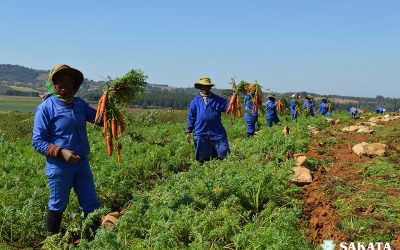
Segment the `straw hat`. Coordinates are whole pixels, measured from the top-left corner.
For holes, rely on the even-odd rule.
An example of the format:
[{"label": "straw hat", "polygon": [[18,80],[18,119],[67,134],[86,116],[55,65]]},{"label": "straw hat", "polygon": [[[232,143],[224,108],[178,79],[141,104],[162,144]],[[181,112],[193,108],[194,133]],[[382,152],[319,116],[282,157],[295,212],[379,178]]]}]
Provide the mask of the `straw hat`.
[{"label": "straw hat", "polygon": [[200,80],[194,84],[194,87],[198,89],[199,89],[200,85],[213,87],[214,85],[213,83],[212,85],[210,78],[206,77],[202,77],[201,79],[200,77]]},{"label": "straw hat", "polygon": [[308,95],[307,94],[306,99],[314,99],[312,95]]},{"label": "straw hat", "polygon": [[276,99],[276,96],[272,93],[271,93],[267,95],[267,98],[271,98]]}]

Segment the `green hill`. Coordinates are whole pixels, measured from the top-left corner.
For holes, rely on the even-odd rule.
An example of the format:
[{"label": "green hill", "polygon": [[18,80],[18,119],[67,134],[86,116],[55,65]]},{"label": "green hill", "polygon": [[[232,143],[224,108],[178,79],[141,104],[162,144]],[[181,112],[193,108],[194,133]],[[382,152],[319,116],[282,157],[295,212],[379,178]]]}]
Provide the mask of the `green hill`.
[{"label": "green hill", "polygon": [[[37,70],[18,65],[4,64],[0,64],[0,95],[29,96],[38,96],[45,92],[43,83],[47,76],[48,71],[44,70]],[[199,92],[193,88],[182,88],[174,87],[163,84],[149,84],[146,93],[134,101],[132,105],[137,107],[152,108],[162,108],[187,109],[192,98]],[[347,110],[349,106],[354,105],[361,108],[373,111],[378,105],[382,105],[388,111],[398,111],[400,107],[400,99],[394,98],[388,98],[381,96],[376,96],[376,98],[356,97],[349,96],[329,95],[329,98],[332,103],[335,110]],[[84,82],[81,87],[77,95],[83,98],[89,102],[97,102],[102,92],[105,82],[101,81],[94,81],[85,78]],[[227,98],[231,95],[231,91],[226,89],[213,89],[213,92],[222,95]],[[322,95],[302,91],[299,95],[303,97],[308,94],[312,94],[318,103],[321,99]],[[290,98],[292,92],[286,93],[277,93],[277,98]]]}]

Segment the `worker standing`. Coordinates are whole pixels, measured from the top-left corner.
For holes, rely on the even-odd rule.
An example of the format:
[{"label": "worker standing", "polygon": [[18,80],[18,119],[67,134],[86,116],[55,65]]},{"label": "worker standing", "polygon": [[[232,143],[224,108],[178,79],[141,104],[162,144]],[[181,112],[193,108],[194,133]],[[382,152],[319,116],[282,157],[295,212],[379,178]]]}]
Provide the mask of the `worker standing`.
[{"label": "worker standing", "polygon": [[277,124],[280,122],[279,118],[277,114],[277,110],[276,108],[277,104],[275,102],[276,98],[274,94],[270,94],[267,96],[268,100],[266,106],[266,117],[267,125],[268,127],[272,127],[273,124]]},{"label": "worker standing", "polygon": [[306,96],[306,101],[304,102],[303,107],[304,107],[306,111],[306,115],[308,116],[310,115],[314,117],[316,116],[314,112],[315,102],[314,104],[313,98],[314,100],[313,96],[309,95]]},{"label": "worker standing", "polygon": [[254,135],[255,133],[255,129],[258,118],[258,110],[256,107],[253,111],[253,102],[254,98],[252,94],[251,95],[251,91],[254,86],[254,84],[247,84],[246,87],[246,95],[244,101],[244,107],[245,113],[244,117],[246,124],[246,132],[249,137]]},{"label": "worker standing", "polygon": [[200,93],[194,97],[190,104],[188,116],[188,121],[186,129],[186,139],[189,144],[192,132],[196,156],[196,160],[202,163],[211,159],[216,158],[221,159],[226,158],[230,151],[226,131],[221,122],[221,114],[227,110],[229,104],[228,100],[211,92],[211,89],[214,85],[208,77],[204,77],[194,84],[195,89],[200,89]]},{"label": "worker standing", "polygon": [[331,116],[330,109],[330,103],[328,103],[328,101],[327,97],[323,97],[322,100],[322,102],[320,103],[318,112],[323,116],[331,117],[329,116]]}]

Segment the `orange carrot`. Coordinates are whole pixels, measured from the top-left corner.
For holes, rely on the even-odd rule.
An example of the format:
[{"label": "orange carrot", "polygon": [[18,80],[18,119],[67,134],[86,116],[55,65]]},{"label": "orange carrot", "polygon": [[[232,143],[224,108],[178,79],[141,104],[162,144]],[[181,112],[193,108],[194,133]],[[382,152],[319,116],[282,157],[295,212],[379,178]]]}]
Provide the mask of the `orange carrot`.
[{"label": "orange carrot", "polygon": [[107,149],[109,156],[112,156],[112,137],[111,135],[107,135],[106,140],[107,145]]},{"label": "orange carrot", "polygon": [[99,123],[102,115],[105,111],[105,108],[107,100],[107,95],[104,95],[100,98],[98,107],[95,120],[95,123]]},{"label": "orange carrot", "polygon": [[125,126],[124,119],[121,113],[119,111],[117,115],[118,119],[118,130],[120,134],[121,137],[122,135],[125,130]]},{"label": "orange carrot", "polygon": [[116,141],[116,146],[118,158],[118,161],[121,161],[121,151],[120,153],[121,149],[121,146],[117,140]]},{"label": "orange carrot", "polygon": [[98,103],[96,114],[95,119],[95,123],[98,123],[100,119],[101,115],[100,108],[102,106],[103,96],[101,96]]},{"label": "orange carrot", "polygon": [[108,123],[107,113],[105,112],[103,115],[103,135],[105,136],[107,135],[107,131]]},{"label": "orange carrot", "polygon": [[116,139],[117,139],[117,122],[115,118],[112,118],[111,123],[111,133],[113,138]]}]

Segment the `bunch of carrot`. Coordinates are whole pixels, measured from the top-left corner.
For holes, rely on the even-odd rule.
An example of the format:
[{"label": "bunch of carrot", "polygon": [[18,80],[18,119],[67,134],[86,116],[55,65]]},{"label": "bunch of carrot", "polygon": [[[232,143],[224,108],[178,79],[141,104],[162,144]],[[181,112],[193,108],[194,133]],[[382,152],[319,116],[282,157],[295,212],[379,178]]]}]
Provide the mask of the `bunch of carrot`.
[{"label": "bunch of carrot", "polygon": [[100,124],[103,119],[103,135],[106,139],[107,151],[111,158],[113,151],[113,139],[114,139],[118,157],[118,161],[122,160],[121,159],[121,145],[118,140],[118,131],[121,138],[125,130],[125,124],[123,116],[120,111],[116,111],[112,109],[107,109],[107,101],[108,99],[107,94],[103,94],[99,100],[95,121],[96,124]]},{"label": "bunch of carrot", "polygon": [[[253,105],[252,111],[253,113],[260,109],[262,110],[262,88],[256,81],[255,84],[251,84],[247,82],[243,81],[241,81],[238,85],[234,85],[233,88],[233,93],[230,99],[230,100],[226,113],[230,115],[231,117],[231,124],[233,121],[233,115],[238,115],[236,116],[241,117],[243,113],[242,112],[242,105],[240,99],[240,94],[244,95],[245,93],[249,91],[252,95],[252,99]],[[251,90],[248,89],[249,85],[253,85],[252,86]]]},{"label": "bunch of carrot", "polygon": [[288,99],[283,98],[279,100],[276,105],[276,109],[278,114],[281,115],[283,114],[284,110],[288,108],[289,104],[287,100]]},{"label": "bunch of carrot", "polygon": [[119,162],[121,159],[121,144],[118,139],[118,133],[121,138],[126,128],[123,115],[122,116],[121,110],[129,106],[136,96],[144,92],[147,84],[145,81],[147,77],[141,70],[130,70],[128,73],[121,77],[113,79],[109,78],[108,83],[104,86],[102,95],[99,100],[95,119],[95,123],[99,125],[103,124],[103,135],[106,139],[107,151],[109,156],[111,157],[113,152],[113,139],[115,142],[115,149],[117,150],[118,160]]},{"label": "bunch of carrot", "polygon": [[252,94],[253,100],[252,99],[253,103],[252,111],[253,113],[258,110],[263,110],[262,105],[262,97],[263,95],[262,88],[258,83],[257,81],[256,81],[250,93]]},{"label": "bunch of carrot", "polygon": [[234,85],[233,88],[233,93],[230,99],[230,101],[228,107],[226,111],[226,114],[229,114],[231,118],[231,124],[233,121],[233,115],[238,115],[236,116],[241,117],[242,115],[241,107],[240,94],[246,91],[246,82],[242,81],[237,85]]}]

